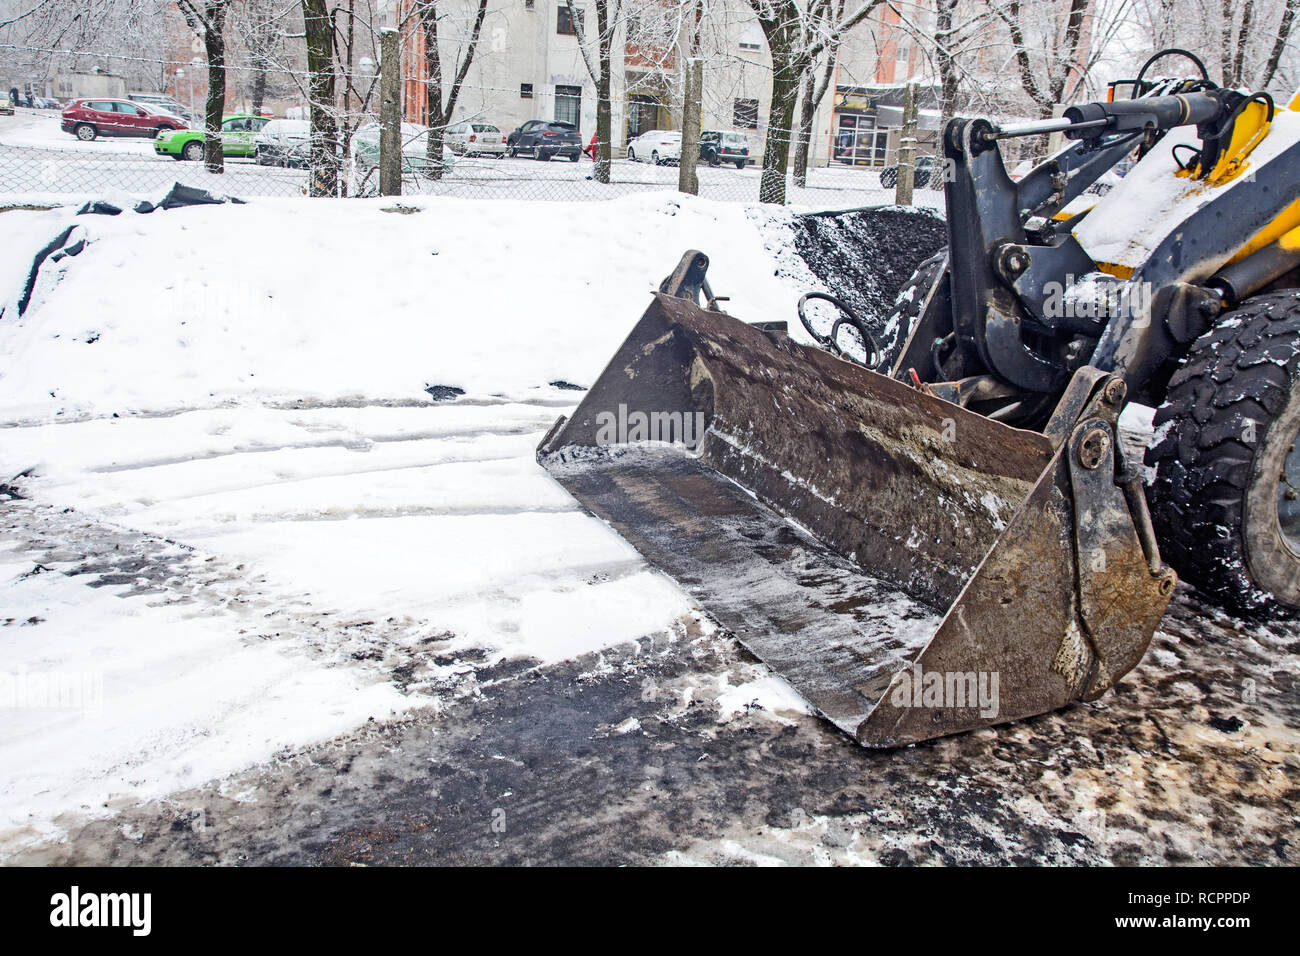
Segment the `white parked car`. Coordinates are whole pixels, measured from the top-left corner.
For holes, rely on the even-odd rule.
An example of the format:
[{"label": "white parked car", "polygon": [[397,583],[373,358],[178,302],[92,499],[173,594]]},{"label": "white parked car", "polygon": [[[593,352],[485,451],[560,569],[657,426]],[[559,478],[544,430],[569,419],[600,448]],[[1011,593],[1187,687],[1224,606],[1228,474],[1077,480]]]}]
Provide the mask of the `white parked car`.
[{"label": "white parked car", "polygon": [[127,94],[127,99],[140,104],[156,108],[161,111],[184,119],[191,128],[202,128],[204,117],[195,111],[185,107],[172,97],[161,94],[139,92]]},{"label": "white parked car", "polygon": [[681,135],[680,131],[653,130],[640,135],[629,143],[627,149],[627,158],[632,161],[649,161],[656,165],[679,162],[681,153]]},{"label": "white parked car", "polygon": [[310,137],[310,121],[304,120],[275,119],[266,124],[254,137],[256,162],[260,165],[307,166]]},{"label": "white parked car", "polygon": [[498,127],[484,122],[468,121],[450,126],[444,134],[444,143],[456,153],[468,156],[483,155],[490,155],[500,158],[507,152],[506,137]]},{"label": "white parked car", "polygon": [[[433,170],[427,156],[429,145],[428,127],[402,122],[401,129],[403,168],[404,173],[429,173]],[[377,167],[380,160],[381,128],[379,124],[369,124],[358,129],[352,140],[353,152],[359,171],[364,173]],[[450,171],[454,165],[454,154],[444,141],[442,152],[442,172]]]}]

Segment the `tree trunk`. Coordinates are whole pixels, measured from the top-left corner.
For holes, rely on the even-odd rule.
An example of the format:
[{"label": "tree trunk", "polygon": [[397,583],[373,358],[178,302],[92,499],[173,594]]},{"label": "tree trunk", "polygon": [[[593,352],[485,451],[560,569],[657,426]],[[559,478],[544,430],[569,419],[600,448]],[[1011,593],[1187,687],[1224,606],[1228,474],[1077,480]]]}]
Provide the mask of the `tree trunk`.
[{"label": "tree trunk", "polygon": [[424,35],[425,53],[427,122],[429,129],[426,156],[428,174],[432,179],[441,180],[444,175],[443,150],[446,130],[452,119],[459,94],[477,49],[487,8],[487,0],[479,0],[474,24],[462,57],[453,77],[445,101],[443,97],[443,69],[438,38],[438,0],[422,0],[417,8]]},{"label": "tree trunk", "polygon": [[212,14],[210,29],[204,30],[204,42],[208,65],[208,93],[205,109],[205,133],[204,156],[206,171],[215,174],[224,174],[224,148],[221,134],[226,94],[225,45],[223,29],[224,8],[217,8]]},{"label": "tree trunk", "polygon": [[940,120],[939,129],[941,134],[949,121],[954,118],[956,111],[960,77],[956,66],[953,48],[953,17],[956,0],[938,0],[937,4],[935,38],[937,43],[936,57],[940,84]]},{"label": "tree trunk", "polygon": [[693,56],[685,65],[683,105],[681,129],[682,137],[679,161],[679,191],[695,195],[699,193],[698,170],[701,123],[703,73],[703,60]]},{"label": "tree trunk", "polygon": [[594,176],[596,182],[607,184],[611,182],[612,152],[612,135],[611,72],[611,56],[607,49],[602,49],[600,77],[597,86],[596,130],[597,142]]},{"label": "tree trunk", "polygon": [[426,151],[426,164],[429,174],[435,179],[441,179],[443,138],[447,120],[443,113],[441,52],[439,47],[438,14],[437,4],[431,0],[420,6],[419,13],[423,31],[426,93],[426,121],[428,128]]},{"label": "tree trunk", "polygon": [[445,172],[443,157],[446,130],[448,121],[445,117],[439,117],[435,125],[432,118],[427,136],[428,140],[426,157],[428,177],[434,180],[442,180]]},{"label": "tree trunk", "polygon": [[796,186],[803,188],[807,186],[807,171],[809,160],[812,127],[817,105],[815,95],[816,81],[810,69],[805,75],[801,84],[800,100],[801,104],[800,119],[795,146],[794,169],[794,181]]},{"label": "tree trunk", "polygon": [[1237,38],[1237,45],[1233,63],[1233,87],[1241,87],[1244,82],[1246,50],[1250,40],[1253,12],[1253,0],[1248,0],[1244,5],[1242,18]]},{"label": "tree trunk", "polygon": [[305,26],[311,126],[309,194],[313,196],[333,196],[337,194],[339,177],[339,161],[336,150],[337,124],[335,113],[335,75],[332,26],[326,0],[301,0]]},{"label": "tree trunk", "polygon": [[759,200],[763,203],[786,204],[786,180],[795,108],[799,90],[800,68],[789,59],[779,60],[777,52],[768,41],[773,54],[772,92],[760,182]]},{"label": "tree trunk", "polygon": [[1259,79],[1258,88],[1263,89],[1268,87],[1272,82],[1280,63],[1283,53],[1287,47],[1300,4],[1300,0],[1286,0],[1282,18],[1278,30],[1278,35]]},{"label": "tree trunk", "polygon": [[259,63],[253,74],[251,90],[252,113],[260,115],[262,111],[268,87],[268,75],[267,70],[263,64]]},{"label": "tree trunk", "polygon": [[[615,24],[610,23],[610,11],[609,0],[595,0],[596,23],[598,32],[597,41],[598,71],[594,78],[597,94],[596,119],[597,146],[593,158],[595,162],[594,178],[596,182],[607,184],[611,181],[612,151],[612,118],[611,85],[613,52],[612,47]],[[589,60],[584,54],[584,62],[589,65]]]}]

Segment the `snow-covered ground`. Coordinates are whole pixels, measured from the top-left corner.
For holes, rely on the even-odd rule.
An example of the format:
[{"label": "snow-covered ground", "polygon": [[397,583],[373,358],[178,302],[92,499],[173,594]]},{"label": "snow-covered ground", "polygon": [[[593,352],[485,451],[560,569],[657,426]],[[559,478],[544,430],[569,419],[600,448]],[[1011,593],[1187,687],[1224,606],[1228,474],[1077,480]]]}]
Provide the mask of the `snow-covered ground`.
[{"label": "snow-covered ground", "polygon": [[[70,208],[0,213],[0,302],[0,483],[21,472],[27,518],[0,532],[0,661],[7,717],[0,738],[0,823],[11,846],[50,832],[62,812],[90,812],[216,778],[376,719],[438,704],[426,686],[391,679],[429,641],[446,660],[465,652],[549,662],[673,629],[693,612],[686,597],[605,526],[586,517],[532,460],[541,434],[581,396],[565,384],[589,385],[649,302],[649,295],[687,247],[708,251],[714,288],[747,320],[789,320],[803,287],[775,274],[785,213],[676,196],[646,195],[598,204],[480,203],[442,198],[337,201],[275,200],[115,216],[75,216]],[[16,299],[33,252],[74,221],[89,243],[83,253],[43,267],[29,309],[19,317]],[[323,649],[295,610],[385,630],[356,655]],[[93,589],[74,576],[95,560],[115,569]],[[130,541],[88,558],[85,542],[107,533]],[[433,401],[432,385],[464,390],[451,400]],[[120,560],[149,541],[150,562]]]},{"label": "snow-covered ground", "polygon": [[[813,281],[791,249],[788,211],[651,192],[605,203],[560,204],[425,197],[390,200],[271,200],[109,216],[9,209],[0,219],[0,659],[0,860],[19,862],[562,862],[1273,863],[1295,844],[1296,702],[1295,626],[1252,626],[1217,613],[1181,587],[1144,660],[1115,694],[1039,718],[891,752],[868,752],[827,728],[783,682],[695,613],[687,596],[557,488],[532,459],[539,437],[583,395],[687,247],[708,252],[712,287],[742,320],[788,320]],[[88,243],[79,255],[45,263],[24,316],[16,302],[33,253],[71,224]],[[1150,431],[1150,410],[1131,408],[1124,421],[1136,454]],[[509,839],[488,825],[506,811]]]}]

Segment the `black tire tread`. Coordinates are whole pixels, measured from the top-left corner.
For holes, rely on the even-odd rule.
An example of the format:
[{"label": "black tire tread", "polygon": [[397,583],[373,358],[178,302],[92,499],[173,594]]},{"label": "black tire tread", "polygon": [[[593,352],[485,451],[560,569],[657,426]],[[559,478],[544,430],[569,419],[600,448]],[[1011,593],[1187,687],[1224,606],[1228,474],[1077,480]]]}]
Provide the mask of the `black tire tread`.
[{"label": "black tire tread", "polygon": [[1183,578],[1222,606],[1234,611],[1257,613],[1270,609],[1273,599],[1253,582],[1247,565],[1243,532],[1246,493],[1252,474],[1254,450],[1242,440],[1249,420],[1255,422],[1258,449],[1269,424],[1281,412],[1300,377],[1300,291],[1288,290],[1250,298],[1194,343],[1179,370],[1171,377],[1165,401],[1155,415],[1156,439],[1146,453],[1146,463],[1156,471],[1147,492],[1162,556]]}]

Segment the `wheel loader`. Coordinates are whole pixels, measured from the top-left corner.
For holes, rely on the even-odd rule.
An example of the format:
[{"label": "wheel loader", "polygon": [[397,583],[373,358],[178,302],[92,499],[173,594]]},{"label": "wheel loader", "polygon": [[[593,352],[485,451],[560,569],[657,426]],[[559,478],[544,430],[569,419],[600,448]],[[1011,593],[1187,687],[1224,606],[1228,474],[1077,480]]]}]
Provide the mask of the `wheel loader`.
[{"label": "wheel loader", "polygon": [[[1106,101],[1072,105],[1058,118],[1012,125],[959,117],[941,135],[948,247],[918,268],[886,322],[874,324],[842,307],[830,330],[807,323],[817,345],[796,343],[783,323],[748,323],[728,314],[709,284],[705,254],[688,251],[571,417],[559,419],[538,447],[538,462],[591,513],[604,520],[806,698],[816,711],[867,747],[893,747],[1028,717],[1101,696],[1141,660],[1174,592],[1178,575],[1234,609],[1289,614],[1300,599],[1300,101],[1217,87],[1193,55],[1170,51],[1192,60],[1200,75],[1152,82],[1145,77],[1160,53]],[[1130,401],[1158,408],[1145,469],[1124,452],[1117,422]],[[1007,172],[1003,143],[1056,134],[1062,146],[1017,181]],[[1104,196],[1090,188],[1122,162],[1133,166]]]}]

